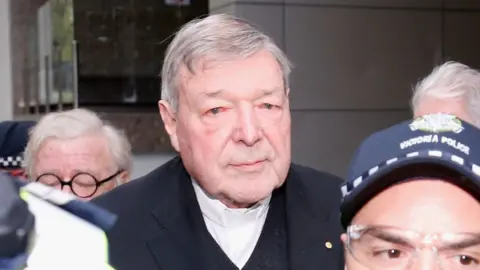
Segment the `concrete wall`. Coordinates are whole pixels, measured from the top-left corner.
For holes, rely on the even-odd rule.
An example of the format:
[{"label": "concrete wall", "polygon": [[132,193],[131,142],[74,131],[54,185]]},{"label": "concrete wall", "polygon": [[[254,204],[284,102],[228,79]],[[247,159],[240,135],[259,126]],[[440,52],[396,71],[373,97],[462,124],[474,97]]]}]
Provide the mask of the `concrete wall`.
[{"label": "concrete wall", "polygon": [[168,154],[164,153],[166,154],[157,154],[139,155],[135,155],[133,159],[133,166],[132,179],[134,179],[143,176],[164,163],[170,159],[175,155],[173,154]]}]

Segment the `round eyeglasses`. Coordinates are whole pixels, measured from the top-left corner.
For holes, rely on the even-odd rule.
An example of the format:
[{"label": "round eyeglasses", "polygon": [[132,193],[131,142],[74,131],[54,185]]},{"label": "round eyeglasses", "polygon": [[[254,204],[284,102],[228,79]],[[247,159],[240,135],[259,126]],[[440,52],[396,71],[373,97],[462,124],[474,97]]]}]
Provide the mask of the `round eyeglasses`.
[{"label": "round eyeglasses", "polygon": [[124,170],[120,170],[105,179],[99,180],[91,174],[84,172],[78,173],[72,177],[70,181],[64,181],[58,176],[52,173],[46,173],[39,176],[36,180],[36,182],[42,183],[42,184],[57,188],[61,190],[66,186],[69,186],[73,194],[81,198],[87,198],[93,196],[97,191],[99,187],[117,177]]},{"label": "round eyeglasses", "polygon": [[435,255],[432,262],[442,269],[449,270],[476,270],[480,269],[480,233],[450,233],[424,234],[419,232],[391,227],[379,226],[352,225],[347,228],[347,239],[346,248],[357,261],[372,270],[399,270],[410,269],[416,260],[428,258],[428,257],[418,255],[426,252],[431,252]]}]

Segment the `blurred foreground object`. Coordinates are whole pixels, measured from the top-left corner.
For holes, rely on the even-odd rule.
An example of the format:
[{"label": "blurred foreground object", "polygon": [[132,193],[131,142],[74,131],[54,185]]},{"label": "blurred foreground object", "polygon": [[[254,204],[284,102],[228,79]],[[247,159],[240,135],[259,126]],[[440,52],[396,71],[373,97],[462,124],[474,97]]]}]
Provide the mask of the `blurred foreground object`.
[{"label": "blurred foreground object", "polygon": [[90,269],[109,270],[113,269],[108,263],[108,241],[104,231],[108,229],[115,223],[116,217],[103,209],[85,202],[78,200],[73,196],[38,183],[24,183],[5,173],[0,173],[0,270],[9,270],[26,269],[31,270]]}]

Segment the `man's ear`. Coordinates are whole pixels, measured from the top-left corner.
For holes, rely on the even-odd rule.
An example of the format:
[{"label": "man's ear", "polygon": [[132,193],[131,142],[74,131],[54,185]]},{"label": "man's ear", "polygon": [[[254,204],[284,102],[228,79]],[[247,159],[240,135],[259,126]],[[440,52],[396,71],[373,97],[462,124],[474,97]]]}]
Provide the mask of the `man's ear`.
[{"label": "man's ear", "polygon": [[285,91],[285,97],[286,97],[285,101],[286,105],[288,105],[289,108],[290,97],[289,96],[290,92],[290,88],[287,88]]},{"label": "man's ear", "polygon": [[345,245],[347,242],[347,235],[344,233],[343,233],[340,238],[341,238],[342,243]]},{"label": "man's ear", "polygon": [[[347,241],[347,235],[344,233],[343,233],[340,238],[341,238],[342,244],[343,242],[344,247],[346,247]],[[344,270],[345,270],[349,269],[347,267],[347,263],[345,263],[344,268]],[[346,257],[345,258],[346,260]]]},{"label": "man's ear", "polygon": [[174,149],[178,152],[179,152],[179,147],[176,129],[176,114],[175,112],[169,103],[163,100],[158,101],[159,112],[161,117],[164,124],[165,129],[169,135],[171,143]]},{"label": "man's ear", "polygon": [[122,184],[127,182],[129,181],[131,176],[130,177],[130,172],[126,171],[122,171],[124,172],[121,172],[119,176],[118,176],[120,180],[120,181]]}]

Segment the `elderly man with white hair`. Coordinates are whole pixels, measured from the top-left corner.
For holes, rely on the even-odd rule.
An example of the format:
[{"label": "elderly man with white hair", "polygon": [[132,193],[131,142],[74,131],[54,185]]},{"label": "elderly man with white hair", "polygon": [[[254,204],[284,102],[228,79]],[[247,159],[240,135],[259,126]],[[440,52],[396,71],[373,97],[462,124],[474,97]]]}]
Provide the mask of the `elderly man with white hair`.
[{"label": "elderly man with white hair", "polygon": [[75,109],[68,111],[50,113],[41,118],[31,131],[30,136],[24,155],[24,164],[29,180],[39,182],[73,194],[83,199],[88,200],[106,192],[129,180],[132,165],[131,148],[129,141],[121,131],[103,121],[94,112],[84,109]]},{"label": "elderly man with white hair", "polygon": [[214,270],[298,270],[343,269],[338,209],[341,197],[339,187],[340,179],[327,173],[291,163],[291,120],[289,102],[289,86],[290,63],[285,55],[272,39],[244,20],[223,14],[217,14],[189,22],[177,33],[167,50],[162,71],[162,99],[159,103],[160,113],[173,147],[180,155],[140,179],[132,181],[93,201],[116,214],[120,219],[108,234],[111,245],[111,258],[114,267],[125,270]]},{"label": "elderly man with white hair", "polygon": [[435,68],[430,75],[427,76],[416,85],[412,99],[412,105],[413,113],[415,118],[428,114],[435,113],[447,113],[452,114],[480,128],[480,72],[461,63],[457,62],[449,61]]}]

